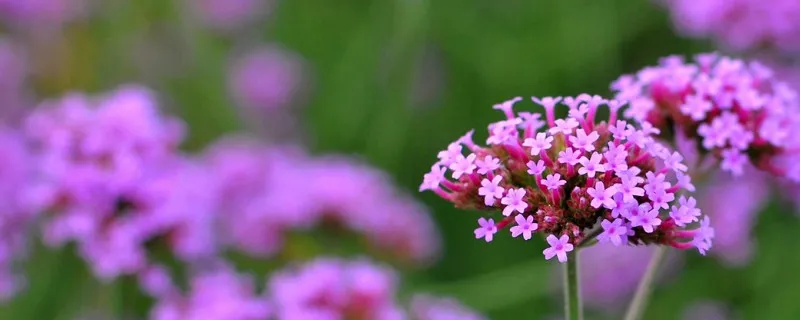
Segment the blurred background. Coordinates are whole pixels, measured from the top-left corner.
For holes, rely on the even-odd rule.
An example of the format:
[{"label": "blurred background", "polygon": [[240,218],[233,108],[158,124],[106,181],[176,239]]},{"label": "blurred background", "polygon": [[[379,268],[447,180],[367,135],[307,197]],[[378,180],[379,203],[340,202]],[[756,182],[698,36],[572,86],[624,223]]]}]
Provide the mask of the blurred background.
[{"label": "blurred background", "polygon": [[[479,214],[458,210],[431,193],[416,192],[438,151],[473,127],[478,140],[485,138],[485,125],[501,116],[490,106],[513,97],[573,95],[586,92],[608,96],[610,83],[619,76],[656,63],[660,57],[719,50],[711,40],[684,38],[675,28],[666,9],[654,2],[642,0],[481,1],[427,0],[292,0],[103,0],[0,0],[2,27],[0,63],[4,123],[16,127],[27,110],[42,101],[72,92],[103,93],[132,82],[153,89],[163,112],[184,119],[188,129],[182,150],[195,154],[229,134],[244,134],[265,145],[300,145],[312,157],[338,154],[386,173],[394,187],[422,202],[434,221],[441,241],[435,258],[421,265],[396,264],[401,275],[399,299],[406,299],[412,291],[452,297],[490,319],[558,319],[562,313],[558,264],[541,258],[544,241],[526,242],[500,235],[491,244],[475,240],[472,232]],[[736,218],[716,220],[718,233],[728,222],[738,228],[726,255],[671,252],[644,319],[800,319],[800,255],[795,254],[800,241],[794,236],[800,226],[793,206],[752,184],[733,191],[720,191],[712,202]],[[26,258],[19,263],[27,284],[0,307],[1,319],[92,319],[93,310],[104,310],[99,319],[145,319],[153,303],[129,280],[100,285],[71,246],[54,249],[32,240]],[[644,247],[621,253],[587,252],[582,264],[588,319],[618,319],[651,253]],[[753,197],[760,192],[765,199],[746,209],[724,207],[728,197]],[[271,260],[243,259],[247,269],[268,271]]]}]

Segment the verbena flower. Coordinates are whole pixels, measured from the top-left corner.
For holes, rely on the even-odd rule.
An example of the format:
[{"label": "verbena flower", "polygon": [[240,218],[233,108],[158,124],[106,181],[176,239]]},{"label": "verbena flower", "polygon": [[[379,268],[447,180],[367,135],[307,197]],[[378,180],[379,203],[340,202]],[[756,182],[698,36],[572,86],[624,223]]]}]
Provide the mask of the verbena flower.
[{"label": "verbena flower", "polygon": [[222,267],[207,271],[201,272],[191,277],[187,293],[180,293],[174,286],[168,291],[162,291],[157,303],[150,312],[150,319],[157,320],[176,320],[180,319],[193,320],[253,320],[268,319],[271,315],[271,308],[267,299],[263,296],[256,293],[253,278],[226,267]]},{"label": "verbena flower", "polygon": [[710,0],[665,0],[664,3],[671,12],[673,21],[679,29],[689,36],[697,37],[710,38],[727,48],[743,51],[749,51],[769,48],[797,52],[800,47],[800,23],[794,18],[800,14],[800,4],[790,0],[771,0],[767,1],[751,0],[734,0],[730,1]]},{"label": "verbena flower", "polygon": [[206,158],[210,169],[220,184],[220,197],[227,240],[235,248],[260,257],[269,257],[283,250],[284,238],[289,232],[311,230],[315,228],[344,228],[364,237],[371,249],[390,258],[420,263],[434,258],[440,249],[435,227],[426,208],[409,196],[396,188],[387,176],[361,162],[343,156],[311,157],[296,147],[266,146],[241,138],[222,139],[206,151]]},{"label": "verbena flower", "polygon": [[26,136],[32,148],[36,172],[27,196],[34,210],[45,213],[43,224],[44,242],[51,246],[59,246],[69,242],[76,242],[78,251],[101,279],[112,279],[123,274],[135,274],[148,266],[147,247],[156,243],[166,244],[178,257],[190,260],[201,259],[214,254],[213,234],[215,202],[215,185],[204,169],[179,154],[176,149],[183,136],[182,124],[178,120],[162,115],[158,110],[155,98],[148,90],[135,86],[126,86],[106,95],[91,97],[75,94],[45,103],[31,113],[26,122]]},{"label": "verbena flower", "polygon": [[397,288],[397,276],[393,270],[364,260],[349,261],[330,258],[319,258],[304,265],[288,268],[272,275],[267,286],[268,294],[274,304],[277,318],[282,319],[394,319],[404,319],[404,312],[396,301],[395,295]]},{"label": "verbena flower", "polygon": [[88,10],[88,4],[86,0],[27,0],[23,1],[13,0],[0,0],[0,17],[5,22],[11,23],[18,27],[23,26],[27,28],[44,28],[59,27],[64,24],[72,21],[86,14]]},{"label": "verbena flower", "polygon": [[32,227],[36,217],[35,212],[29,208],[24,198],[23,191],[28,182],[31,167],[30,158],[20,134],[10,128],[0,127],[0,143],[3,147],[0,151],[0,165],[4,169],[0,169],[0,300],[10,299],[25,285],[25,281],[18,269],[17,263],[24,258],[27,252],[28,239],[33,233]]},{"label": "verbena flower", "polygon": [[669,140],[681,133],[695,142],[702,155],[718,159],[721,169],[740,177],[749,164],[782,177],[800,182],[800,103],[797,92],[784,83],[775,79],[771,70],[756,62],[748,62],[710,53],[696,56],[694,62],[684,62],[681,57],[673,56],[662,59],[659,65],[644,68],[635,75],[624,75],[611,85],[618,99],[629,100],[631,105],[624,115],[642,123],[648,122],[660,129],[662,137]]},{"label": "verbena flower", "polygon": [[295,54],[275,45],[264,45],[251,49],[233,58],[228,71],[228,87],[233,97],[240,106],[253,111],[266,112],[279,110],[289,106],[301,88],[303,77],[303,65],[301,59]]},{"label": "verbena flower", "polygon": [[481,320],[486,318],[468,308],[455,299],[436,297],[425,294],[417,294],[412,297],[410,305],[410,319],[419,320]]},{"label": "verbena flower", "polygon": [[[480,146],[473,141],[471,132],[460,138],[438,154],[439,159],[424,177],[420,191],[430,190],[460,208],[502,212],[501,221],[481,218],[475,236],[490,242],[498,230],[514,224],[518,227],[511,229],[513,235],[529,239],[528,232],[543,233],[551,247],[543,251],[546,258],[558,257],[561,262],[566,261],[566,254],[584,241],[588,230],[612,223],[619,227],[613,230],[606,228],[599,239],[620,245],[662,244],[684,249],[695,247],[703,253],[710,248],[713,230],[697,208],[686,208],[677,202],[681,189],[693,188],[680,154],[672,152],[652,138],[658,130],[647,124],[640,127],[617,119],[616,111],[622,106],[621,102],[583,94],[577,97],[532,99],[545,108],[545,121],[526,113],[514,113],[512,107],[520,97],[494,106],[506,115],[506,119],[489,125],[488,146]],[[612,112],[608,121],[596,121],[596,112],[601,105],[608,105]],[[555,108],[560,103],[569,106],[569,116],[556,120]],[[499,158],[499,166],[488,167],[478,161]],[[685,225],[703,220],[699,229],[687,230]],[[677,220],[669,214],[675,210],[688,212]]]}]

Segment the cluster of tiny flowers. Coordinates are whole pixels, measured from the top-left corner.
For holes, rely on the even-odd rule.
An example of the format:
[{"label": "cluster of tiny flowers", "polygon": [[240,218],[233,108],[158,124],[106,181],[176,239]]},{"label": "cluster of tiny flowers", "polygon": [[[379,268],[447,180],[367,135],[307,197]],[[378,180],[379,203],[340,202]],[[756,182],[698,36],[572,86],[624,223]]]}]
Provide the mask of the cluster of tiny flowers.
[{"label": "cluster of tiny flowers", "polygon": [[239,56],[235,56],[229,68],[228,81],[229,90],[235,100],[241,107],[251,110],[265,112],[280,110],[290,105],[300,89],[303,78],[303,65],[301,59],[295,54],[274,45],[265,45],[248,50]]},{"label": "cluster of tiny flowers", "polygon": [[176,148],[182,139],[183,126],[178,120],[160,115],[151,91],[135,86],[126,86],[106,95],[91,97],[75,94],[46,103],[32,112],[26,120],[25,132],[32,151],[35,173],[26,197],[34,211],[46,213],[43,223],[44,242],[54,247],[73,241],[77,243],[79,252],[89,263],[97,275],[104,279],[137,272],[147,265],[147,243],[162,238],[183,258],[198,258],[213,251],[208,245],[211,233],[210,213],[204,211],[214,208],[214,187],[203,170],[191,161],[177,154]]},{"label": "cluster of tiny flowers", "polygon": [[800,182],[800,103],[797,92],[784,83],[775,79],[771,70],[756,62],[747,62],[710,53],[697,55],[694,63],[685,63],[681,57],[673,56],[662,59],[659,65],[647,67],[632,75],[624,75],[612,84],[611,88],[617,92],[617,99],[630,100],[630,108],[625,112],[625,116],[640,122],[649,122],[661,130],[663,136],[670,140],[677,132],[696,141],[703,155],[710,154],[721,161],[720,168],[739,177],[749,164],[779,176]]},{"label": "cluster of tiny flowers", "polygon": [[425,208],[411,197],[395,188],[388,177],[368,166],[353,159],[339,156],[311,157],[295,147],[267,147],[246,139],[232,138],[221,140],[206,151],[207,166],[220,184],[221,211],[226,213],[223,219],[231,245],[235,248],[256,256],[269,257],[282,250],[284,238],[288,232],[308,230],[317,227],[344,227],[364,236],[375,251],[387,253],[406,261],[425,262],[433,258],[439,250],[439,241],[434,224]]},{"label": "cluster of tiny flowers", "polygon": [[[174,287],[164,284],[167,278],[162,274],[153,274],[153,280],[158,280],[158,302],[151,311],[150,319],[155,320],[250,320],[271,319],[271,310],[268,299],[256,293],[255,284],[252,277],[246,276],[226,267],[220,267],[210,271],[202,272],[192,277],[189,284],[188,293],[182,294]],[[159,273],[164,271],[154,271]]]},{"label": "cluster of tiny flowers", "polygon": [[447,320],[452,319],[479,320],[484,318],[453,299],[435,297],[424,294],[414,295],[408,312],[396,301],[398,278],[395,270],[364,260],[345,260],[322,257],[297,267],[290,267],[273,275],[267,285],[268,295],[273,304],[278,319],[341,319],[400,320],[404,319],[421,320]]},{"label": "cluster of tiny flowers", "polygon": [[29,233],[35,218],[34,212],[28,208],[24,200],[24,195],[21,191],[29,178],[30,166],[29,157],[22,138],[18,133],[8,128],[0,127],[0,143],[3,147],[0,151],[0,165],[4,169],[0,169],[0,212],[0,301],[5,300],[11,297],[24,286],[24,280],[16,271],[16,264],[26,252]]},{"label": "cluster of tiny flowers", "polygon": [[728,48],[744,51],[771,48],[793,52],[797,52],[800,47],[800,22],[796,18],[800,13],[800,3],[790,0],[663,0],[665,4],[671,12],[673,21],[680,30],[693,37],[708,37]]},{"label": "cluster of tiny flowers", "polygon": [[[584,241],[589,228],[603,228],[598,240],[618,246],[625,245],[661,244],[683,249],[695,247],[702,253],[710,248],[713,233],[708,216],[702,218],[694,198],[677,195],[678,191],[694,191],[681,154],[670,151],[651,136],[659,130],[645,123],[639,128],[616,117],[624,102],[583,94],[576,97],[532,99],[545,108],[545,120],[539,114],[513,111],[512,107],[521,97],[494,106],[506,115],[506,119],[489,125],[488,146],[484,147],[473,142],[471,131],[438,154],[439,160],[424,177],[420,190],[430,190],[459,207],[490,211],[501,210],[504,217],[498,223],[491,218],[479,218],[475,236],[491,242],[497,230],[510,226],[511,236],[530,240],[534,233],[544,233],[550,247],[543,252],[547,260],[557,256],[560,262],[567,261],[567,254]],[[611,112],[608,122],[594,120],[600,105],[607,105]],[[561,102],[570,109],[567,117],[556,119],[555,110]],[[699,228],[688,230],[687,225],[700,221]]]}]

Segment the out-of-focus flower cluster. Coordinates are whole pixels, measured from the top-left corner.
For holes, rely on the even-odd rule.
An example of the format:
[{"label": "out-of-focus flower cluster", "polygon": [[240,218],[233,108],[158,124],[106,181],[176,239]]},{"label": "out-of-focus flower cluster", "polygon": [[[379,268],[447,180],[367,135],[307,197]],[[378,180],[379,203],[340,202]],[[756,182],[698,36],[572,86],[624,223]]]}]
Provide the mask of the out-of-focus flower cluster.
[{"label": "out-of-focus flower cluster", "polygon": [[[617,113],[624,103],[584,94],[577,97],[532,99],[545,108],[546,120],[541,120],[540,115],[527,112],[514,113],[512,107],[520,97],[494,106],[504,113],[508,119],[489,125],[488,148],[473,143],[471,131],[439,153],[439,160],[425,176],[420,191],[430,190],[459,207],[488,211],[501,210],[504,218],[496,224],[493,219],[479,218],[479,228],[475,230],[476,237],[491,241],[498,230],[514,223],[510,230],[513,237],[521,236],[527,241],[536,232],[546,233],[550,247],[544,250],[546,260],[557,255],[560,262],[567,261],[567,254],[584,241],[590,228],[603,228],[598,240],[616,245],[661,244],[683,249],[695,247],[702,253],[710,248],[713,234],[708,217],[702,218],[694,198],[677,195],[680,190],[694,191],[682,154],[670,151],[652,137],[660,131],[646,123],[639,127],[617,119]],[[595,118],[600,105],[607,105],[611,112],[610,120],[597,122]],[[570,108],[568,117],[556,119],[555,109],[560,102]],[[700,228],[687,230],[688,225],[699,221]]]},{"label": "out-of-focus flower cluster", "polygon": [[796,52],[800,49],[800,22],[796,18],[800,13],[800,3],[790,0],[662,0],[671,12],[672,18],[678,29],[690,36],[697,37],[710,38],[725,47],[741,51],[768,49],[776,49],[785,51]]},{"label": "out-of-focus flower cluster", "polygon": [[434,297],[422,294],[414,295],[408,312],[397,300],[398,276],[391,268],[377,264],[365,259],[353,260],[322,257],[301,265],[290,266],[273,274],[268,281],[264,293],[256,293],[253,279],[224,266],[214,270],[199,273],[192,278],[188,292],[182,293],[171,286],[162,291],[160,302],[152,311],[151,318],[155,320],[193,319],[229,319],[233,320],[282,319],[341,319],[400,320],[405,319],[428,320],[469,319],[479,320],[484,318],[451,299]]},{"label": "out-of-focus flower cluster", "polygon": [[60,26],[84,15],[88,9],[86,0],[26,0],[22,1],[16,0],[0,0],[0,20],[14,24],[15,27],[34,28],[51,28]]},{"label": "out-of-focus flower cluster", "polygon": [[27,238],[34,222],[35,212],[26,205],[22,188],[27,184],[31,167],[29,156],[21,136],[16,132],[8,128],[0,127],[0,143],[3,147],[0,151],[0,199],[0,300],[8,299],[24,286],[24,281],[16,271],[16,262],[26,254]]},{"label": "out-of-focus flower cluster", "polygon": [[756,62],[747,62],[711,53],[696,56],[694,63],[685,62],[678,55],[662,59],[659,65],[644,68],[634,75],[624,75],[611,85],[617,93],[617,99],[629,100],[631,106],[624,115],[640,122],[650,122],[662,131],[662,138],[669,140],[675,137],[677,131],[696,142],[702,156],[709,155],[720,160],[721,169],[738,176],[742,174],[749,163],[760,169],[800,182],[800,103],[797,92],[785,83],[774,79],[772,70]]},{"label": "out-of-focus flower cluster", "polygon": [[231,245],[252,255],[270,257],[282,249],[285,236],[290,231],[299,231],[322,226],[334,228],[344,227],[366,237],[366,242],[378,252],[391,252],[392,256],[418,262],[428,261],[438,252],[439,242],[434,225],[426,209],[407,195],[395,188],[387,176],[353,159],[339,156],[310,157],[297,148],[285,147],[266,147],[244,139],[231,139],[221,141],[206,151],[209,166],[220,186],[221,212],[225,212],[224,225]]}]

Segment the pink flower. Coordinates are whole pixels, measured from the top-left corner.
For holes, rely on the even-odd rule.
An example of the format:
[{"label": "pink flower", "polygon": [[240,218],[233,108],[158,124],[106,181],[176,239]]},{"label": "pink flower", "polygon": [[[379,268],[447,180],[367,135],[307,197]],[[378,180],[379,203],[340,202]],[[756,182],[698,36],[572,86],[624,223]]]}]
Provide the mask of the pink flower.
[{"label": "pink flower", "polygon": [[538,224],[534,222],[534,217],[530,215],[526,217],[522,215],[517,215],[515,218],[516,226],[510,228],[513,237],[517,237],[521,234],[525,240],[531,239],[533,232],[537,230]]},{"label": "pink flower", "polygon": [[484,178],[481,183],[481,186],[478,191],[479,195],[484,196],[486,206],[490,206],[494,205],[495,199],[499,199],[503,198],[504,188],[499,186],[499,184],[502,180],[502,176],[496,176],[491,180]]},{"label": "pink flower", "polygon": [[520,188],[518,189],[509,189],[506,194],[501,200],[501,204],[506,205],[502,212],[504,216],[508,216],[515,211],[516,211],[522,214],[528,206],[524,198],[526,193],[525,189]]},{"label": "pink flower", "polygon": [[475,163],[478,169],[478,174],[484,175],[500,168],[500,160],[491,156],[492,155],[486,155],[483,160],[479,159],[475,161]]},{"label": "pink flower", "polygon": [[603,233],[598,236],[598,240],[602,242],[611,242],[614,246],[619,246],[627,242],[627,238],[628,228],[624,225],[622,219],[616,219],[612,222],[604,219],[601,223],[601,227],[603,228]]},{"label": "pink flower", "polygon": [[459,179],[462,175],[467,174],[472,174],[477,167],[474,163],[476,156],[475,154],[470,154],[465,157],[463,155],[459,154],[454,161],[450,166],[450,168],[453,172],[452,177],[455,179]]},{"label": "pink flower", "polygon": [[547,189],[552,190],[557,190],[567,183],[566,182],[566,181],[561,179],[561,175],[557,173],[555,174],[551,174],[546,177],[547,178],[542,181],[542,183]]},{"label": "pink flower", "polygon": [[587,193],[592,197],[591,206],[595,208],[599,208],[602,206],[609,209],[616,207],[616,203],[612,197],[617,193],[617,189],[615,185],[613,185],[606,189],[601,181],[597,181],[594,187],[587,188]]},{"label": "pink flower", "polygon": [[574,136],[569,136],[569,141],[574,148],[581,149],[587,152],[595,151],[594,143],[599,139],[599,134],[593,131],[588,134],[583,130],[577,130],[576,135]]},{"label": "pink flower", "polygon": [[493,236],[498,230],[495,224],[493,219],[480,218],[478,221],[479,227],[474,230],[475,235],[476,239],[484,238],[486,242],[490,242],[493,240]]},{"label": "pink flower", "polygon": [[567,262],[567,253],[573,251],[574,247],[573,245],[569,243],[569,237],[566,235],[562,235],[561,237],[557,237],[551,234],[545,239],[551,247],[544,249],[543,253],[546,260],[549,260],[557,255],[559,262]]}]

